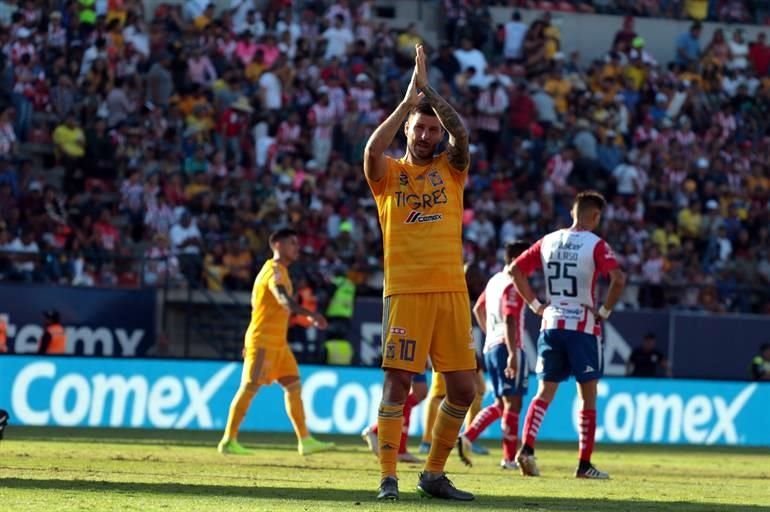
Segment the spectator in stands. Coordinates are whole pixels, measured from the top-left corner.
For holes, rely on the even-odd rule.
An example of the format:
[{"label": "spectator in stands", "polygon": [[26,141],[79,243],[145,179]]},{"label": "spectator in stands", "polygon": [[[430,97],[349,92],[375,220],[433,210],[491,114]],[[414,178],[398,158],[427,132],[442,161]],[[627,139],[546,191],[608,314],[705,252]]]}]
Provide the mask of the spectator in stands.
[{"label": "spectator in stands", "polygon": [[[217,245],[246,235],[254,263],[264,258],[264,233],[289,222],[302,232],[303,253],[326,255],[317,261],[369,270],[368,283],[377,282],[379,229],[356,168],[361,158],[360,134],[377,125],[402,92],[405,61],[398,51],[398,34],[409,27],[389,27],[371,22],[371,4],[321,3],[325,16],[304,10],[299,20],[280,2],[263,7],[250,0],[233,3],[232,11],[212,12],[205,0],[160,6],[145,30],[140,2],[111,3],[107,16],[94,17],[87,38],[68,28],[70,12],[52,20],[37,34],[9,28],[7,41],[9,90],[20,89],[0,110],[0,154],[11,158],[0,164],[0,219],[8,228],[7,243],[29,230],[43,257],[61,244],[63,266],[42,265],[35,277],[89,284],[125,280],[120,263],[107,268],[111,258],[125,253],[140,257],[156,244],[155,234],[171,233],[173,208],[185,207],[200,230],[199,259]],[[640,298],[623,298],[627,304],[663,305],[681,295],[681,305],[694,308],[693,283],[715,283],[703,296],[704,308],[761,311],[770,306],[766,293],[739,294],[740,287],[763,281],[762,265],[770,248],[760,229],[769,223],[766,147],[768,88],[761,36],[745,53],[741,36],[732,36],[716,51],[720,66],[703,58],[691,31],[682,50],[692,50],[687,69],[658,62],[631,19],[617,21],[621,29],[604,62],[584,64],[546,16],[515,27],[525,61],[517,62],[504,26],[497,38],[486,8],[470,9],[460,2],[446,2],[449,37],[433,61],[431,81],[464,113],[476,152],[467,190],[468,230],[478,232],[472,213],[482,212],[484,245],[468,243],[467,256],[486,266],[507,236],[533,238],[561,223],[570,191],[587,183],[603,188],[611,198],[605,228],[613,245],[646,256],[654,244],[663,252],[639,263]],[[68,113],[82,121],[84,158],[66,161],[60,131],[53,137],[49,127],[65,126]],[[52,202],[28,186],[36,181],[63,191],[63,214],[73,232],[67,236],[48,212]],[[110,220],[121,242],[110,254],[90,219],[104,208],[117,213]],[[557,2],[553,8],[572,10],[610,9],[606,1]],[[630,157],[639,179],[613,182],[612,172]],[[462,38],[484,59],[469,65],[454,56]],[[698,232],[692,247],[676,233],[680,216]],[[614,6],[621,14],[650,13],[651,2]],[[138,168],[140,184],[124,195],[119,188]],[[52,138],[59,163],[44,155]],[[667,250],[684,245],[681,255],[663,259]],[[741,10],[733,6],[715,16],[732,16]],[[580,154],[567,159],[569,141]],[[133,272],[155,280],[137,264]],[[393,152],[403,151],[403,141],[395,140]],[[660,15],[679,14],[661,5]],[[761,19],[761,11],[750,7],[753,19]],[[662,288],[683,285],[682,293]],[[24,145],[34,140],[35,154]],[[120,200],[132,207],[118,210]]]},{"label": "spectator in stands", "polygon": [[656,347],[656,338],[655,334],[650,332],[644,336],[641,346],[635,348],[632,352],[626,364],[626,375],[636,377],[649,377],[664,376],[671,377],[671,370],[667,358]]},{"label": "spectator in stands", "polygon": [[694,22],[691,26],[688,32],[681,34],[677,40],[676,45],[676,62],[686,68],[694,68],[701,57],[701,49],[699,40],[702,29],[700,22]]},{"label": "spectator in stands", "polygon": [[631,16],[626,16],[623,21],[621,29],[617,31],[614,38],[612,47],[618,51],[629,52],[632,46],[632,42],[637,36],[634,27],[634,18]]},{"label": "spectator in stands", "polygon": [[248,290],[253,282],[254,272],[254,266],[252,256],[249,250],[246,240],[241,238],[237,240],[231,240],[227,242],[225,251],[222,261],[225,268],[224,283],[227,288],[235,290]]},{"label": "spectator in stands", "polygon": [[765,343],[760,346],[759,354],[752,359],[751,368],[751,375],[753,380],[760,381],[770,381],[770,343]]},{"label": "spectator in stands", "polygon": [[460,64],[453,52],[452,47],[448,45],[442,45],[439,49],[438,55],[431,63],[431,68],[437,69],[441,74],[444,82],[453,85],[455,77],[460,73],[461,69]]},{"label": "spectator in stands", "polygon": [[[39,281],[40,277],[39,271],[40,267],[39,257],[40,249],[34,237],[34,232],[28,228],[4,247],[5,252],[10,253],[10,259],[12,262],[12,269],[10,277],[12,280],[28,282]],[[36,187],[43,187],[37,181]]]},{"label": "spectator in stands", "polygon": [[182,209],[179,216],[179,221],[171,229],[170,234],[172,250],[179,261],[182,273],[188,278],[193,285],[197,285],[201,276],[202,264],[202,240],[200,231],[197,226],[192,221],[192,217],[189,211]]},{"label": "spectator in stands", "polygon": [[53,133],[53,140],[59,157],[66,168],[71,169],[79,165],[86,153],[86,141],[84,132],[78,123],[76,115],[71,112],[66,115],[65,121],[56,128]]},{"label": "spectator in stands", "polygon": [[486,148],[486,153],[490,159],[497,154],[498,141],[500,141],[502,128],[501,121],[509,105],[509,101],[507,92],[498,81],[494,81],[479,93],[476,103],[476,107],[478,114],[476,122],[480,142],[484,144]]},{"label": "spectator in stands", "polygon": [[321,37],[326,43],[326,47],[324,55],[325,60],[330,60],[333,56],[343,61],[347,53],[348,47],[354,42],[354,36],[350,29],[345,25],[345,16],[338,14],[334,16],[332,25],[324,31]]},{"label": "spectator in stands", "polygon": [[527,31],[527,25],[522,22],[521,14],[518,10],[514,10],[511,15],[511,20],[506,23],[504,27],[504,37],[503,56],[507,59],[520,60],[523,56],[523,47],[524,41]]},{"label": "spectator in stands", "polygon": [[548,69],[548,65],[546,49],[546,44],[545,23],[541,20],[536,20],[530,26],[525,36],[523,44],[526,71],[528,77],[535,77],[544,72]]},{"label": "spectator in stands", "polygon": [[15,110],[11,107],[5,107],[0,114],[0,156],[13,155],[17,153],[18,147],[16,133],[14,129],[14,122]]},{"label": "spectator in stands", "polygon": [[474,68],[480,76],[484,76],[486,74],[487,66],[487,60],[483,53],[478,49],[473,47],[473,42],[468,36],[462,39],[461,48],[455,50],[454,55],[460,66],[460,70],[464,71],[470,68]]},{"label": "spectator in stands", "polygon": [[749,54],[748,58],[751,65],[757,76],[764,77],[768,75],[768,70],[770,67],[770,48],[766,43],[766,35],[763,31],[757,34],[757,40],[749,44]]},{"label": "spectator in stands", "polygon": [[422,37],[419,35],[416,23],[413,22],[408,25],[405,31],[400,34],[399,35],[396,41],[396,48],[401,56],[403,57],[405,62],[407,62],[411,59],[414,59],[416,45],[424,43]]}]

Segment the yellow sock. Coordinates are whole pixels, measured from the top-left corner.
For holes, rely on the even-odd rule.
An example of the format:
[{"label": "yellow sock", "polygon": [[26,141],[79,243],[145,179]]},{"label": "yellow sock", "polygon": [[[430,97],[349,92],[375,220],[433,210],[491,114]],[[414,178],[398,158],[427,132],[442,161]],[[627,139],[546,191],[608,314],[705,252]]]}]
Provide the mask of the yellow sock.
[{"label": "yellow sock", "polygon": [[482,400],[484,395],[480,393],[477,393],[476,397],[470,406],[466,415],[465,422],[465,430],[469,429],[474,419],[481,409]]},{"label": "yellow sock", "polygon": [[292,423],[297,437],[299,441],[308,437],[309,435],[306,424],[304,409],[301,397],[301,384],[299,380],[285,387],[285,405],[287,414]]},{"label": "yellow sock", "polygon": [[236,393],[231,403],[228,418],[224,435],[224,440],[233,440],[237,439],[239,427],[243,420],[251,402],[257,391],[258,387],[241,386]]},{"label": "yellow sock", "polygon": [[384,478],[389,476],[396,477],[396,472],[397,458],[402,428],[403,416],[403,404],[389,404],[381,403],[378,414],[378,434],[379,458],[381,469],[381,477]]},{"label": "yellow sock", "polygon": [[433,429],[440,404],[444,397],[442,396],[432,396],[429,397],[426,409],[425,422],[422,442],[430,444],[432,441],[432,435]]},{"label": "yellow sock", "polygon": [[442,473],[448,457],[455,443],[464,419],[468,410],[468,406],[459,406],[451,403],[446,398],[441,404],[433,430],[433,439],[428,457],[425,466],[424,471],[431,473]]}]

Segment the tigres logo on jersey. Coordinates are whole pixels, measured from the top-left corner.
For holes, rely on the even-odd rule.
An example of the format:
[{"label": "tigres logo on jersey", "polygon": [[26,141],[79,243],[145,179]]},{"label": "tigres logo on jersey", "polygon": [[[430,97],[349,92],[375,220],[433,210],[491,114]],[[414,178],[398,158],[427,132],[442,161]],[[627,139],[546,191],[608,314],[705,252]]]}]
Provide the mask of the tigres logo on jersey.
[{"label": "tigres logo on jersey", "polygon": [[445,184],[440,174],[437,170],[432,170],[428,175],[430,181],[433,186],[437,187]]}]

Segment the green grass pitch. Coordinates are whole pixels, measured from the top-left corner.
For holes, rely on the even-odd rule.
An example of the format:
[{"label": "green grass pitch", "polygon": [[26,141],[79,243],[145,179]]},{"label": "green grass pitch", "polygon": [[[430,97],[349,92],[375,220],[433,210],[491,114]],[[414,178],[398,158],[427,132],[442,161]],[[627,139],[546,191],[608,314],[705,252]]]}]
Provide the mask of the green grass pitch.
[{"label": "green grass pitch", "polygon": [[214,449],[220,433],[212,432],[23,428],[10,426],[0,446],[0,509],[14,512],[93,511],[284,511],[445,510],[462,506],[464,510],[529,511],[702,511],[729,512],[770,511],[770,450],[739,448],[684,448],[600,445],[594,458],[597,466],[611,473],[613,480],[604,482],[573,479],[576,445],[542,444],[537,451],[543,477],[530,479],[498,468],[500,454],[497,443],[489,444],[493,455],[476,457],[473,468],[464,468],[452,453],[447,470],[458,487],[477,493],[473,504],[459,504],[419,498],[414,490],[418,466],[400,465],[401,500],[396,503],[377,503],[374,497],[379,478],[378,465],[359,437],[335,437],[339,451],[303,458],[298,455],[292,435],[243,434],[240,439],[246,446],[259,448],[256,455],[244,457],[221,456]]}]

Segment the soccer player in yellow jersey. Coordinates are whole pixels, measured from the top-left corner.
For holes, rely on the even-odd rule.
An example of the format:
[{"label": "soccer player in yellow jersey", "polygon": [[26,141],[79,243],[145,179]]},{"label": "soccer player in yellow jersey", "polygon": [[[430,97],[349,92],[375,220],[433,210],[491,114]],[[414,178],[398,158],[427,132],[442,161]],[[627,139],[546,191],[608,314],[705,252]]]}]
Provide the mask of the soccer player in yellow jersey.
[{"label": "soccer player in yellow jersey", "polygon": [[[416,488],[421,495],[447,499],[472,500],[474,495],[455,488],[444,473],[445,464],[475,393],[476,360],[471,330],[470,306],[463,266],[462,249],[463,192],[469,166],[468,133],[456,111],[429,85],[425,53],[421,45],[417,45],[414,71],[405,97],[396,109],[372,134],[365,148],[364,173],[376,202],[383,235],[384,254],[383,363],[385,374],[382,399],[378,415],[378,435],[381,478],[378,499],[398,500],[396,465],[404,404],[414,375],[425,371],[428,355],[435,370],[444,375],[447,391],[435,421],[431,448]],[[407,153],[400,159],[389,158],[384,153],[403,124],[407,142]],[[437,147],[447,131],[449,135],[447,149],[436,154]]]},{"label": "soccer player in yellow jersey", "polygon": [[259,386],[271,384],[276,381],[284,388],[286,410],[297,436],[300,456],[333,449],[335,443],[324,443],[313,438],[307,430],[301,394],[301,387],[297,362],[288,344],[287,335],[290,314],[306,316],[316,328],[325,329],[328,324],[323,316],[299,306],[293,297],[293,288],[287,269],[299,256],[299,246],[296,234],[292,229],[280,229],[272,234],[268,240],[274,256],[264,264],[254,282],[251,301],[252,310],[250,323],[245,335],[243,355],[244,363],[240,387],[231,403],[226,429],[218,448],[219,453],[243,455],[253,453],[238,443],[237,438],[238,429]]}]

